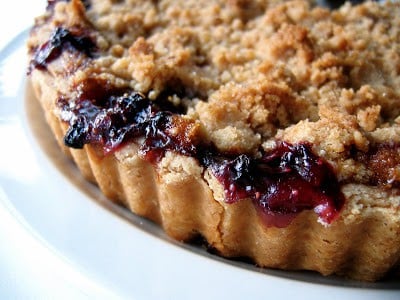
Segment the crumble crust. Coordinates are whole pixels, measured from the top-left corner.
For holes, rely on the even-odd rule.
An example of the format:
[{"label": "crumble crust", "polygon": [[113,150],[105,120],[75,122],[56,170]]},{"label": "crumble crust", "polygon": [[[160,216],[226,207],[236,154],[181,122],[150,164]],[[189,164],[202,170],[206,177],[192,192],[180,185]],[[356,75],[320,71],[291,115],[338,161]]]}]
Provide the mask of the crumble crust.
[{"label": "crumble crust", "polygon": [[[317,223],[315,216],[307,212],[301,213],[288,228],[266,230],[258,220],[250,201],[230,205],[224,202],[223,190],[213,175],[198,164],[193,158],[168,152],[155,168],[137,157],[137,145],[128,145],[109,157],[88,146],[87,157],[76,150],[69,150],[86,176],[97,183],[108,197],[122,201],[135,212],[162,224],[168,234],[185,241],[200,232],[221,254],[228,256],[246,255],[252,257],[259,265],[289,269],[311,269],[326,274],[336,273],[364,280],[373,280],[380,277],[399,262],[400,249],[392,245],[399,244],[400,234],[399,192],[397,188],[400,181],[400,148],[390,146],[400,144],[400,7],[398,3],[380,4],[369,2],[354,7],[348,4],[332,12],[305,1],[248,1],[244,0],[218,1],[165,0],[157,1],[91,1],[88,10],[77,0],[67,2],[59,1],[43,16],[37,19],[28,42],[30,54],[40,45],[46,42],[55,27],[78,28],[88,32],[98,48],[96,55],[89,60],[81,53],[64,54],[47,66],[46,71],[32,70],[33,83],[60,143],[67,128],[55,124],[62,113],[56,103],[61,95],[68,95],[69,99],[78,98],[92,82],[103,82],[111,88],[132,89],[155,101],[161,95],[167,94],[170,102],[184,106],[187,117],[197,123],[195,135],[215,145],[219,151],[257,155],[260,147],[266,150],[275,147],[277,139],[294,143],[306,141],[312,145],[314,151],[332,165],[347,201],[339,220],[327,228]],[[283,249],[277,245],[284,240],[287,244],[297,234],[307,243]],[[193,199],[207,199],[193,204],[184,200],[194,192]],[[357,247],[345,242],[358,233]],[[380,265],[371,261],[386,252]],[[320,240],[329,250],[321,251]],[[380,241],[371,248],[370,239]],[[249,243],[249,247],[239,242],[241,238]],[[176,221],[177,215],[184,215],[184,219]]]},{"label": "crumble crust", "polygon": [[[320,155],[339,164],[339,159],[348,157],[348,149],[352,146],[365,152],[371,144],[388,140],[399,142],[399,85],[399,17],[396,9],[371,3],[356,7],[346,5],[332,13],[319,7],[311,8],[309,3],[304,1],[291,1],[278,5],[261,1],[209,1],[206,5],[200,1],[145,1],[139,5],[132,2],[94,1],[86,15],[79,4],[72,5],[61,2],[56,5],[52,23],[94,27],[100,32],[96,37],[102,54],[88,66],[71,75],[70,82],[78,83],[94,77],[105,79],[113,86],[128,86],[152,99],[167,89],[174,102],[184,102],[188,107],[188,115],[201,121],[207,137],[222,150],[235,148],[239,152],[252,152],[269,139],[278,138],[294,142],[306,139],[311,141]],[[250,17],[246,10],[252,11],[257,6],[257,14]],[[39,43],[34,38],[31,43]]]}]

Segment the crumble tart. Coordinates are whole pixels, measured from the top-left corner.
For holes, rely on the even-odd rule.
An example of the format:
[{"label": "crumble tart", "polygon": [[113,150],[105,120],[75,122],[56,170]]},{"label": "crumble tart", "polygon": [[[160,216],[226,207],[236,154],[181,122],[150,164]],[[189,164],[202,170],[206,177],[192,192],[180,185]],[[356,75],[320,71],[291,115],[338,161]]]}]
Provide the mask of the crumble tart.
[{"label": "crumble tart", "polygon": [[354,7],[348,4],[332,12],[306,1],[219,0],[201,1],[184,0],[130,1],[97,0],[87,1],[66,1],[49,1],[45,14],[37,19],[28,40],[29,65],[28,73],[47,120],[63,151],[72,158],[87,179],[96,183],[107,197],[162,226],[167,234],[178,240],[189,241],[200,234],[218,254],[227,257],[250,257],[258,266],[292,270],[313,270],[325,275],[334,274],[365,281],[376,281],[398,267],[400,256],[400,134],[400,3],[365,3]]}]

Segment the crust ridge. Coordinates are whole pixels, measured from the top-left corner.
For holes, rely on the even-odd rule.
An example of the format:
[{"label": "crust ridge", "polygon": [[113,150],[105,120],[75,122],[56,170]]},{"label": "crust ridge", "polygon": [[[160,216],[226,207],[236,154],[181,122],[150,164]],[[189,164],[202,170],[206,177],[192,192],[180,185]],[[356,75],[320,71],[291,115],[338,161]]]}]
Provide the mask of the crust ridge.
[{"label": "crust ridge", "polygon": [[[381,122],[380,109],[390,111],[394,104],[385,103],[382,95],[376,95],[377,91],[394,95],[395,79],[390,88],[378,87],[374,90],[367,82],[370,78],[353,74],[343,75],[340,68],[342,62],[328,53],[312,64],[323,67],[316,73],[286,74],[283,66],[273,67],[271,61],[266,61],[256,69],[269,74],[250,82],[259,89],[248,87],[238,77],[236,84],[224,83],[232,74],[221,75],[220,90],[215,90],[215,82],[201,78],[197,81],[190,78],[183,82],[174,77],[186,70],[185,64],[198,49],[187,49],[185,43],[173,37],[168,41],[179,49],[180,57],[165,57],[156,51],[167,51],[171,44],[165,44],[165,50],[153,40],[163,33],[156,32],[152,40],[146,42],[140,39],[128,48],[129,55],[138,55],[132,61],[142,60],[143,68],[130,74],[125,73],[131,66],[124,60],[122,44],[133,42],[125,39],[113,48],[110,44],[118,37],[107,31],[108,37],[93,35],[102,51],[110,51],[115,56],[122,56],[116,62],[104,57],[99,65],[91,66],[81,54],[66,55],[54,60],[46,70],[33,69],[30,75],[34,91],[44,111],[46,119],[62,151],[72,158],[85,178],[97,184],[102,192],[113,201],[125,206],[134,213],[149,219],[161,226],[170,237],[186,242],[200,236],[219,254],[226,257],[249,257],[257,266],[290,270],[313,270],[325,275],[336,274],[358,280],[373,281],[380,279],[400,263],[400,194],[399,189],[367,185],[364,177],[356,172],[360,161],[342,159],[341,155],[352,147],[364,152],[369,143],[393,135]],[[159,162],[151,163],[141,158],[138,144],[135,140],[107,155],[93,145],[87,144],[81,151],[64,146],[64,137],[69,127],[62,119],[57,104],[61,95],[72,91],[79,96],[79,87],[87,79],[81,71],[84,67],[90,69],[90,79],[98,78],[121,89],[133,88],[155,98],[160,91],[147,89],[152,83],[126,79],[141,71],[146,72],[157,68],[157,63],[171,64],[166,82],[159,83],[161,72],[154,74],[154,85],[162,90],[164,84],[191,85],[185,92],[193,94],[197,104],[189,108],[187,112],[205,124],[206,139],[222,141],[218,144],[223,149],[233,146],[237,149],[250,152],[263,141],[263,147],[268,148],[271,135],[290,141],[303,140],[305,135],[317,144],[316,151],[330,160],[344,178],[341,188],[346,200],[339,218],[328,227],[320,224],[314,211],[307,210],[300,212],[289,225],[283,228],[269,227],[264,224],[250,198],[229,204],[224,201],[223,188],[214,175],[194,158],[167,151]],[[32,55],[33,45],[42,44],[55,24],[73,22],[74,26],[81,26],[90,31],[111,21],[104,16],[97,16],[99,24],[89,23],[80,1],[73,0],[69,3],[60,2],[56,4],[56,19],[49,15],[38,21],[28,44]],[[315,54],[309,48],[310,39],[305,28],[292,30],[293,40],[285,40],[285,32],[290,31],[290,25],[282,27],[274,37],[276,43],[267,50],[278,60],[283,59],[277,48],[283,42],[288,48],[284,55],[292,55],[294,42],[302,46],[299,56],[303,60],[311,60]],[[309,4],[303,1],[293,1],[273,8],[265,13],[266,32],[273,29],[271,24],[275,19],[300,18],[309,10]],[[215,64],[222,68],[229,64],[235,70],[252,59],[252,52],[242,52],[238,56],[216,47]],[[286,96],[286,89],[296,77],[318,82],[320,90],[311,89],[302,95]],[[293,111],[284,111],[281,101],[293,101],[295,109],[305,106],[305,96],[322,99],[320,111],[314,103],[301,116],[307,118],[299,121]],[[352,76],[360,80],[358,91],[342,88],[340,96],[337,87]],[[366,14],[373,4],[355,9],[345,6],[340,9],[355,17]],[[333,37],[327,42],[334,49],[347,47],[341,34],[336,41]],[[251,26],[250,11],[240,11],[248,23],[232,22],[236,27]],[[320,22],[328,12],[316,9],[311,12]],[[380,63],[375,61],[359,68],[370,68],[373,76]],[[132,16],[126,20],[136,25],[150,20],[139,20]],[[285,76],[286,83],[273,84],[274,77]],[[210,89],[210,95],[195,92],[201,88]],[[397,128],[398,119],[391,116],[387,119]],[[346,139],[346,144],[330,143],[339,138]],[[113,30],[124,30],[116,20]],[[370,105],[371,99],[379,99],[380,105]],[[322,132],[315,133],[316,126],[326,126]],[[209,97],[210,105],[205,104],[201,97]],[[72,19],[63,20],[71,9]],[[333,13],[333,18],[340,20],[341,14]],[[158,25],[148,23],[146,31]],[[243,98],[258,106],[255,110]],[[340,103],[334,109],[330,106],[333,101]],[[251,127],[244,124],[242,119],[252,122]],[[169,13],[178,14],[174,5]],[[196,73],[205,71],[195,66]],[[270,91],[259,95],[258,90]],[[355,102],[361,103],[358,111]],[[224,101],[233,96],[232,102]],[[148,14],[156,13],[149,8]],[[292,85],[301,85],[300,80]],[[227,14],[226,19],[235,17]],[[210,115],[217,117],[210,121]],[[321,70],[326,67],[330,72]]]}]

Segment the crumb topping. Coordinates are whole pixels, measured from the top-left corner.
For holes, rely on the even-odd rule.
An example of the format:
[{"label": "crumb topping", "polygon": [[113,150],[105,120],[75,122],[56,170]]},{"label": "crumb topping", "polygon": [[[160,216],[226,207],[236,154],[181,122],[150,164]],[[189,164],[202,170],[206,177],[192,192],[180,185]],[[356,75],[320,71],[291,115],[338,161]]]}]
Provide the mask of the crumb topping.
[{"label": "crumb topping", "polygon": [[[348,4],[333,12],[305,1],[217,0],[212,1],[170,0],[136,2],[103,0],[95,1],[85,7],[79,0],[59,1],[53,4],[45,19],[51,18],[54,27],[61,23],[91,29],[100,55],[74,73],[69,80],[72,89],[88,79],[97,80],[122,89],[132,89],[152,100],[167,98],[170,102],[184,107],[186,116],[200,124],[205,139],[210,141],[221,151],[254,154],[261,148],[267,149],[273,140],[282,140],[294,144],[305,141],[311,144],[315,152],[333,165],[340,181],[371,182],[372,174],[382,166],[390,169],[391,178],[398,178],[395,163],[385,156],[387,163],[376,164],[376,157],[383,157],[381,151],[370,155],[382,143],[400,144],[399,126],[400,100],[400,4],[390,2],[382,4],[368,2],[354,7]],[[36,30],[46,33],[50,29],[39,26],[44,22],[39,19]],[[38,35],[31,43],[39,42],[42,35]]]}]

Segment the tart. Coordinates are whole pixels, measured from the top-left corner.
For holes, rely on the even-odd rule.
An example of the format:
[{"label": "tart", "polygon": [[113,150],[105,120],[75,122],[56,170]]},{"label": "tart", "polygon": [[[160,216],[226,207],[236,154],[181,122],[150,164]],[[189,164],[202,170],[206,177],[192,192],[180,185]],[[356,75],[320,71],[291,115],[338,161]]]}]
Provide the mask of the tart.
[{"label": "tart", "polygon": [[306,1],[242,0],[181,0],[135,1],[94,0],[49,1],[45,13],[36,19],[28,40],[29,76],[46,118],[63,152],[72,158],[86,179],[96,183],[106,196],[137,214],[160,224],[168,235],[180,241],[190,241],[200,236],[219,255],[226,257],[248,257],[258,266],[290,270],[311,270],[326,275],[334,274],[358,280],[371,281],[382,279],[399,266],[400,252],[400,3],[366,3],[355,6],[348,4],[331,11]]}]

